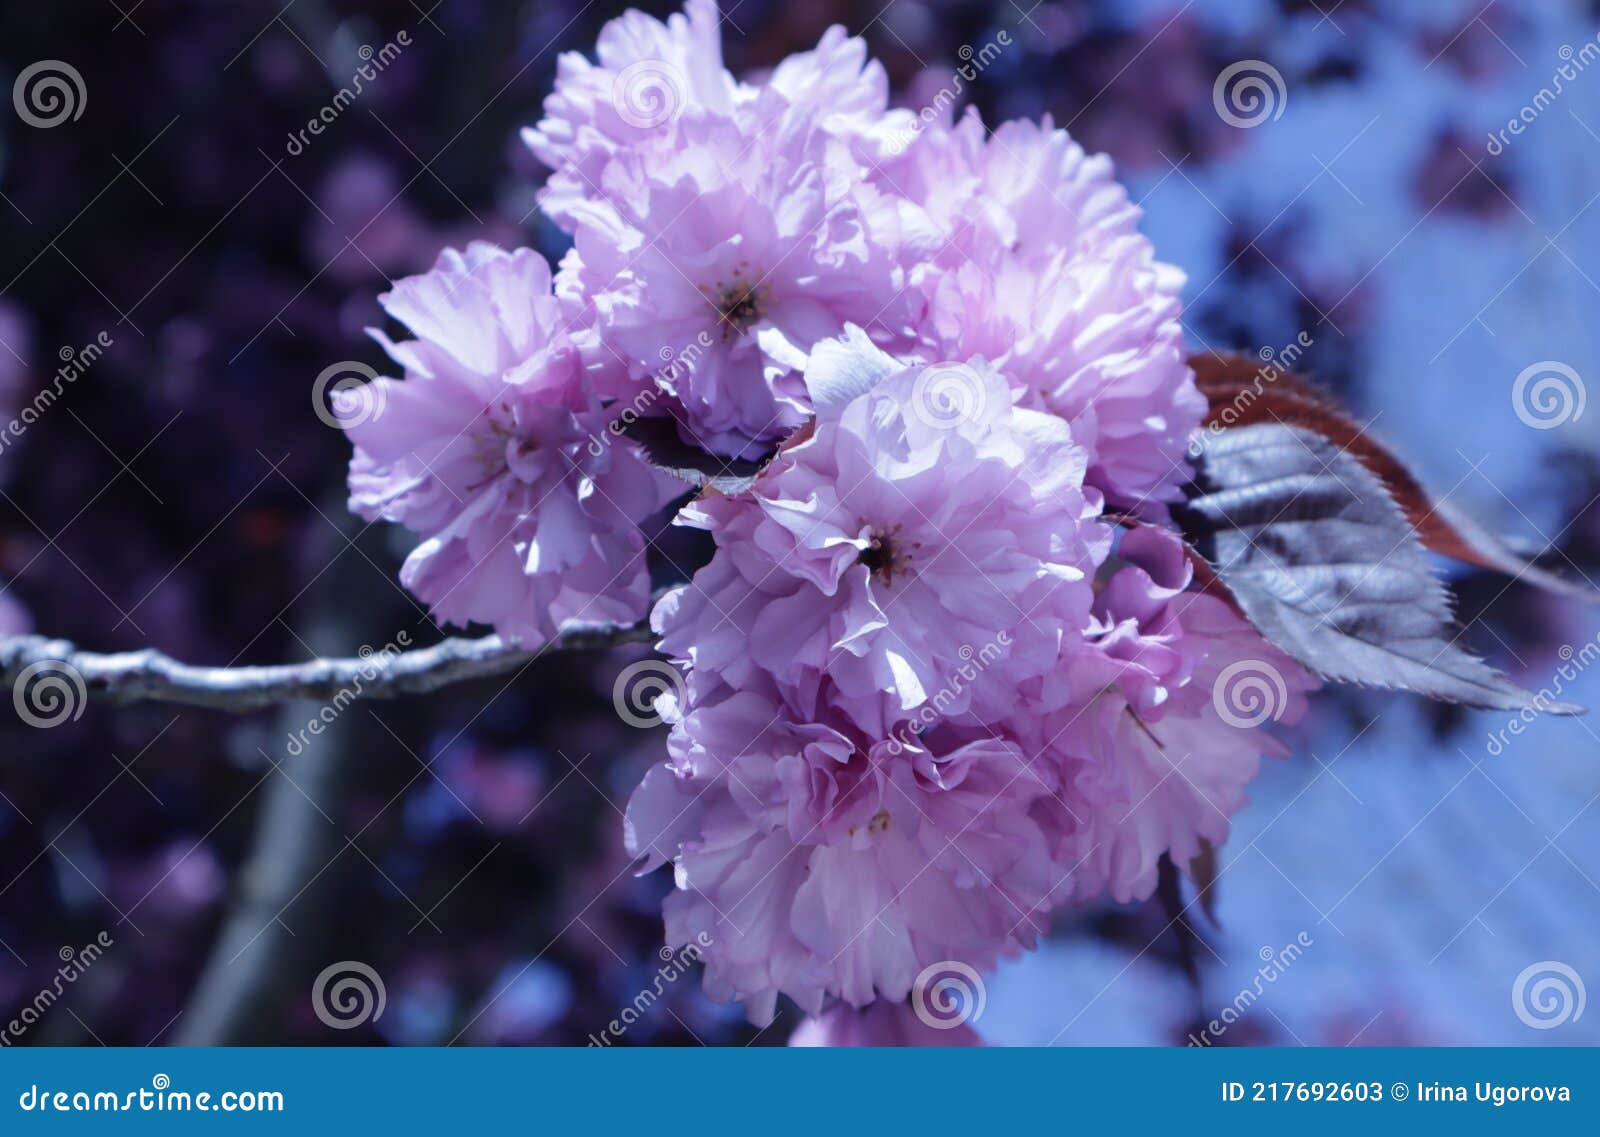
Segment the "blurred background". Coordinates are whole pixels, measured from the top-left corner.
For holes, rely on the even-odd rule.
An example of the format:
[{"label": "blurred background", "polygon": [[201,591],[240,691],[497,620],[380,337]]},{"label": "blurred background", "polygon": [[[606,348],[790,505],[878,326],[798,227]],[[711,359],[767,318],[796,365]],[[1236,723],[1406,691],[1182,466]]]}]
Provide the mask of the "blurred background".
[{"label": "blurred background", "polygon": [[[47,410],[0,449],[0,627],[64,636],[97,651],[155,646],[194,663],[278,663],[441,635],[395,582],[405,534],[355,524],[343,507],[347,443],[315,415],[313,380],[339,361],[385,362],[364,336],[388,280],[429,267],[440,247],[480,237],[560,255],[565,241],[535,210],[541,171],[515,138],[537,116],[561,50],[590,51],[614,0],[88,0],[72,5],[5,4],[0,69],[5,91],[36,62],[66,61],[83,78],[77,116],[41,126],[0,105],[0,422],[59,387]],[[990,120],[1047,114],[1116,161],[1163,259],[1185,269],[1191,346],[1256,351],[1309,343],[1299,361],[1454,502],[1600,580],[1600,407],[1534,422],[1512,403],[1518,375],[1559,362],[1582,380],[1600,378],[1600,46],[1600,4],[1587,0],[905,0],[795,3],[725,3],[724,50],[736,73],[767,69],[838,21],[867,39],[905,105],[919,108],[950,83],[952,68],[1005,30],[1011,42],[964,93]],[[240,718],[154,705],[104,708],[44,730],[0,710],[0,1022],[55,991],[13,1043],[584,1044],[659,977],[664,875],[629,876],[619,809],[664,740],[612,712],[611,681],[638,651],[553,658],[520,675],[406,702],[358,704],[308,744],[294,741],[316,706]],[[1597,1043],[1600,1012],[1532,1026],[1512,1001],[1519,975],[1552,961],[1600,985],[1600,740],[1588,720],[1540,720],[1508,739],[1506,717],[1334,689],[1293,737],[1295,755],[1265,771],[1222,853],[1219,903],[1173,923],[1163,902],[1063,913],[1043,949],[990,977],[978,1032],[991,1043]],[[1457,578],[1468,642],[1536,690],[1570,659],[1565,698],[1600,705],[1600,668],[1582,669],[1600,614],[1483,573]],[[791,1006],[764,1032],[700,995],[696,974],[674,980],[617,1044],[783,1043],[799,1022]],[[318,1019],[310,992],[329,964],[355,961],[382,979],[384,1012],[345,1032]],[[1265,112],[1214,102],[1219,75],[1247,59],[1271,65]],[[314,137],[298,135],[374,54],[384,69]],[[662,580],[699,554],[684,535],[665,536]],[[61,962],[92,942],[109,947],[63,987]],[[1203,1031],[1247,989],[1253,994],[1221,1035]],[[1265,980],[1262,961],[1293,943],[1302,950]],[[65,383],[91,343],[110,345]]]}]

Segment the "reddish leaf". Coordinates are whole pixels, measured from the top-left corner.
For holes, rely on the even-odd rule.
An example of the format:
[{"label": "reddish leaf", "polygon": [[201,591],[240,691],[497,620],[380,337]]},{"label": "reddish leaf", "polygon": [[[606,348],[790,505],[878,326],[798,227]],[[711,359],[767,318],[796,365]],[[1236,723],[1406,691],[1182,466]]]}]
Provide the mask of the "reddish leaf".
[{"label": "reddish leaf", "polygon": [[1536,565],[1446,501],[1436,500],[1402,462],[1326,395],[1301,376],[1285,372],[1263,379],[1264,366],[1252,357],[1211,352],[1190,357],[1200,390],[1210,402],[1207,430],[1222,430],[1262,423],[1278,423],[1319,434],[1356,459],[1385,484],[1426,547],[1438,553],[1483,568],[1495,570],[1555,592],[1593,602],[1600,601],[1600,590],[1591,583],[1570,582]]}]

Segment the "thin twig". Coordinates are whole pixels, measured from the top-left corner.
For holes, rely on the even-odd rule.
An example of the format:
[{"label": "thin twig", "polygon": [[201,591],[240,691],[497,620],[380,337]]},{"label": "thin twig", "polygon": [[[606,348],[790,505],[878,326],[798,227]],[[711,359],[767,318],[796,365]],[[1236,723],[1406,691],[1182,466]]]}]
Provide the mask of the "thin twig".
[{"label": "thin twig", "polygon": [[295,699],[319,701],[336,697],[384,699],[432,692],[449,685],[498,675],[516,669],[541,652],[600,649],[651,640],[649,624],[572,626],[538,651],[508,646],[496,634],[476,639],[450,638],[429,647],[400,651],[381,651],[355,658],[319,658],[302,663],[265,666],[216,667],[185,664],[153,649],[116,653],[85,652],[70,641],[35,635],[0,637],[0,682],[12,687],[28,668],[39,666],[39,674],[78,676],[87,695],[116,703],[159,701],[239,713],[257,710]]}]

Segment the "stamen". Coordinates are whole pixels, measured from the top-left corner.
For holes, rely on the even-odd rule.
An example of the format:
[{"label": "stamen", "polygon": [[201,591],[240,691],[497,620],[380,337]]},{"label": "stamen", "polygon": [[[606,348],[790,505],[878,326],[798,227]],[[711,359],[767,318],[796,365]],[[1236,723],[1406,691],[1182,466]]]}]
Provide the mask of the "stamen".
[{"label": "stamen", "polygon": [[702,293],[716,307],[722,318],[722,338],[725,343],[733,335],[741,336],[764,317],[763,308],[768,295],[766,287],[749,284],[744,266],[740,267],[731,283],[722,283],[711,289],[701,288]]},{"label": "stamen", "polygon": [[866,566],[872,575],[882,581],[885,588],[893,587],[895,573],[905,575],[911,571],[912,555],[922,547],[922,542],[906,542],[900,533],[902,525],[898,523],[888,530],[878,527],[873,528],[867,547],[858,553],[858,562]]}]

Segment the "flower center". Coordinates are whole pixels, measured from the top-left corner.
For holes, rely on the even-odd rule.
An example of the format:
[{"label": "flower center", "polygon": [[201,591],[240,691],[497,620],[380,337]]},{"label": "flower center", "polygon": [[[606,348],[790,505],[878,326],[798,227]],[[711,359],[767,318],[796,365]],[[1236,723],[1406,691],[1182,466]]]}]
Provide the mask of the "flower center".
[{"label": "flower center", "polygon": [[872,576],[880,580],[886,588],[892,587],[895,573],[907,574],[911,568],[913,553],[921,548],[922,542],[906,542],[900,534],[902,527],[899,523],[886,530],[880,527],[873,528],[868,544],[858,555],[858,563],[865,565]]},{"label": "flower center", "polygon": [[763,305],[767,298],[767,290],[759,285],[750,284],[741,270],[731,283],[720,284],[714,289],[701,289],[720,314],[722,321],[722,338],[725,343],[733,336],[741,336],[763,318]]},{"label": "flower center", "polygon": [[488,413],[486,428],[470,436],[473,457],[480,468],[480,480],[468,487],[468,492],[475,492],[496,479],[509,468],[508,449],[512,444],[516,445],[520,454],[526,455],[536,448],[534,442],[519,437],[512,426],[494,413]]},{"label": "flower center", "polygon": [[[887,810],[882,808],[867,822],[866,831],[870,834],[876,834],[888,831],[891,821],[891,816]],[[853,837],[858,830],[858,826],[850,825],[847,829],[847,835]]]}]

